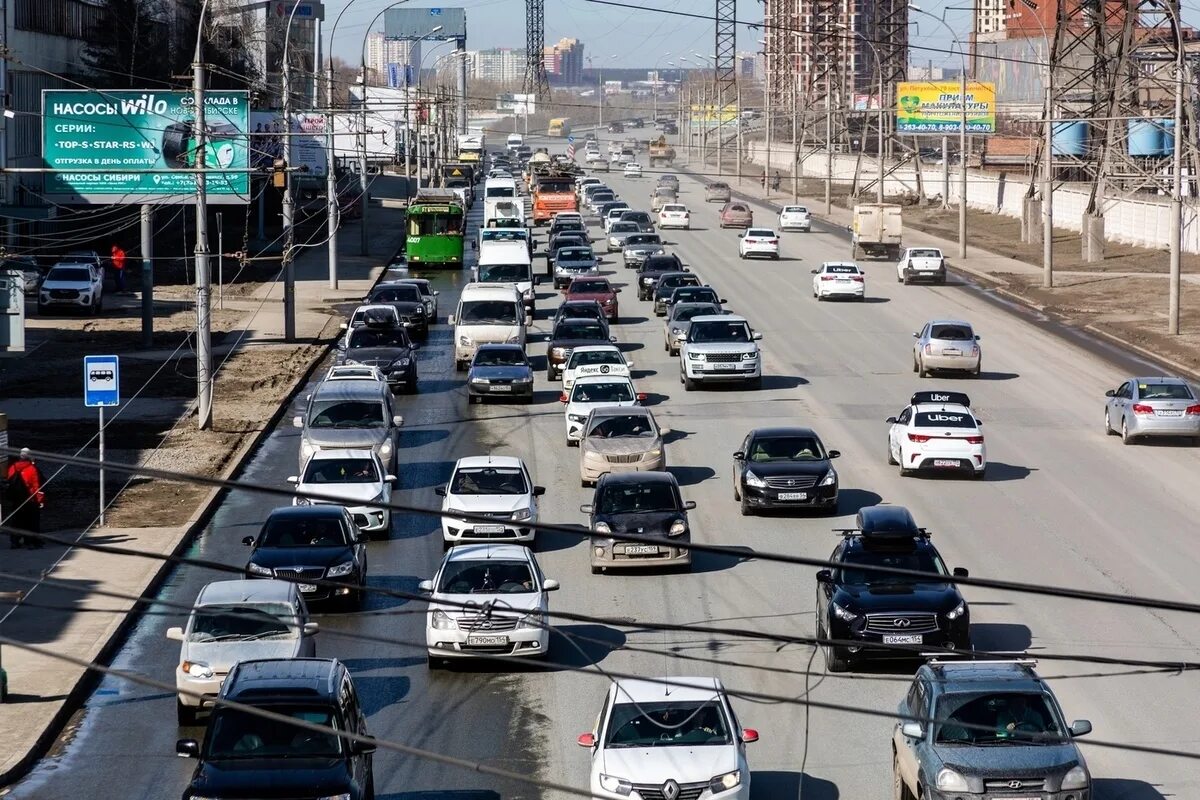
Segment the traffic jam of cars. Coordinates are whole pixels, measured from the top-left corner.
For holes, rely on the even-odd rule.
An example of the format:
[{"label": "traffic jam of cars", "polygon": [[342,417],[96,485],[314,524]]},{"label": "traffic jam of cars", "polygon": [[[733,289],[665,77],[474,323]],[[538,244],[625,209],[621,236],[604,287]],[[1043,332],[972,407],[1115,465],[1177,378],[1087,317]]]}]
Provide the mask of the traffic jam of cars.
[{"label": "traffic jam of cars", "polygon": [[[429,280],[387,273],[346,320],[334,364],[316,384],[292,423],[299,431],[294,503],[271,512],[259,531],[246,535],[245,579],[213,582],[202,590],[186,623],[166,633],[181,646],[176,680],[179,725],[208,724],[204,739],[180,739],[178,754],[200,760],[184,800],[269,796],[260,781],[285,758],[324,760],[305,776],[319,791],[291,784],[281,796],[373,800],[372,745],[351,674],[338,661],[316,659],[319,626],[309,610],[359,610],[368,591],[368,541],[388,537],[392,488],[405,465],[397,448],[405,427],[395,394],[421,391],[417,352],[434,331],[448,328],[467,403],[535,404],[538,385],[553,389],[557,446],[578,450],[579,519],[545,521],[540,508],[546,491],[530,463],[499,448],[458,459],[435,491],[444,557],[428,567],[416,590],[426,603],[424,655],[430,670],[476,660],[546,659],[550,655],[554,592],[597,590],[612,572],[656,575],[693,569],[692,522],[697,503],[733,502],[742,516],[793,511],[837,515],[841,453],[814,428],[791,418],[747,430],[722,471],[733,478],[725,499],[692,497],[669,467],[671,430],[658,419],[617,333],[634,311],[660,323],[664,355],[638,354],[690,393],[724,385],[723,401],[764,387],[763,333],[755,328],[753,309],[730,309],[721,292],[681,258],[661,232],[687,237],[696,224],[738,228],[738,257],[779,260],[784,232],[803,238],[815,227],[806,206],[784,205],[773,228],[755,222],[756,207],[719,181],[705,184],[702,200],[722,206],[692,209],[680,200],[678,177],[639,165],[624,147],[611,156],[631,182],[657,181],[647,211],[576,166],[576,203],[548,221],[545,278],[535,272],[529,238],[480,235],[479,259],[444,325]],[[1091,732],[1088,720],[1070,721],[1029,658],[972,659],[968,571],[946,565],[929,530],[902,504],[861,506],[851,527],[837,531],[829,563],[800,594],[813,599],[816,639],[829,672],[863,671],[880,662],[920,662],[912,681],[897,686],[891,789],[898,800],[1091,800],[1092,776],[1073,739]],[[731,695],[718,678],[682,675],[614,678],[590,717],[565,721],[588,754],[590,794],[615,800],[750,800],[755,729],[741,723],[754,707]],[[989,468],[984,429],[968,394],[931,381],[936,376],[980,377],[981,337],[969,321],[933,318],[912,334],[912,370],[920,391],[879,400],[897,411],[880,423],[878,458],[904,475],[984,479]],[[1108,391],[1104,429],[1127,443],[1157,435],[1200,437],[1200,403],[1185,381],[1137,376]],[[593,587],[566,587],[544,573],[537,557],[540,523],[582,523]],[[809,272],[815,301],[865,300],[867,270],[848,260],[824,262]],[[898,281],[945,281],[945,261],[935,248],[909,248],[896,267]],[[297,745],[283,726],[213,702],[218,699],[262,708],[319,728]],[[528,328],[543,284],[558,291],[544,342],[535,344]],[[490,179],[520,181],[520,156],[511,151],[489,153]],[[608,163],[590,137],[579,163]],[[359,738],[340,744],[336,731],[352,731]],[[529,355],[545,353],[544,375]]]}]

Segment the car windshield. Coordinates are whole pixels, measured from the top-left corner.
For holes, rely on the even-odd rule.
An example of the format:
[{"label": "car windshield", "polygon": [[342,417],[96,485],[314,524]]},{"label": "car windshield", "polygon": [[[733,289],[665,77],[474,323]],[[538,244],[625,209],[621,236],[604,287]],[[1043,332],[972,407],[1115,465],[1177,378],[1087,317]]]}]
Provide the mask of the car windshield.
[{"label": "car windshield", "polygon": [[484,348],[478,350],[474,360],[474,366],[523,366],[528,363],[524,352],[517,348]]},{"label": "car windshield", "polygon": [[531,267],[527,264],[497,264],[478,267],[479,282],[518,282],[531,280]]},{"label": "car windshield", "polygon": [[675,490],[670,483],[658,481],[641,484],[628,484],[612,485],[605,487],[597,506],[597,513],[605,515],[644,512],[670,512],[680,510]]},{"label": "car windshield", "polygon": [[380,328],[363,326],[352,329],[347,346],[351,349],[362,348],[410,348],[410,343],[406,331],[400,327]]},{"label": "car windshield", "polygon": [[631,213],[627,212],[622,215],[622,221],[628,221],[640,224],[649,224],[650,220],[649,215],[644,212],[637,212]]},{"label": "car windshield", "polygon": [[632,402],[635,398],[631,383],[627,381],[611,381],[607,382],[577,382],[572,389],[571,402],[586,403],[609,403]]},{"label": "car windshield", "polygon": [[242,641],[266,639],[295,638],[299,635],[298,621],[292,608],[282,603],[264,603],[240,605],[208,605],[198,608],[193,612],[187,637],[188,642]]},{"label": "car windshield", "polygon": [[882,567],[943,575],[948,573],[940,558],[933,552],[926,549],[896,550],[875,550],[864,548],[846,551],[840,570],[840,581],[844,584],[852,586],[910,585],[915,581],[912,577],[856,568],[862,565]]},{"label": "car windshield", "polygon": [[571,283],[569,290],[570,293],[597,293],[606,294],[611,292],[611,288],[607,281],[603,280],[588,280],[586,281],[576,280]]},{"label": "car windshield", "polygon": [[975,429],[977,426],[972,414],[948,411],[917,411],[914,416],[914,426],[919,427],[933,427]]},{"label": "car windshield", "polygon": [[535,591],[534,577],[528,563],[523,561],[491,560],[484,561],[452,560],[443,569],[437,591],[444,594],[456,594],[531,593]]},{"label": "car windshield", "polygon": [[569,246],[560,250],[557,258],[561,261],[590,261],[595,258],[591,249]]},{"label": "car windshield", "polygon": [[936,726],[935,741],[944,744],[981,745],[1030,745],[1055,744],[1051,741],[1031,741],[1028,736],[1041,734],[1060,735],[1064,733],[1055,714],[1042,694],[1029,692],[997,692],[993,693],[955,693],[941,696],[933,716],[944,721]]},{"label": "car windshield", "polygon": [[612,192],[606,191],[597,191],[591,195],[592,203],[612,201],[615,196]]},{"label": "car windshield", "polygon": [[370,303],[417,302],[421,301],[420,291],[412,284],[396,284],[376,289],[370,296]]},{"label": "car windshield", "polygon": [[613,706],[606,735],[606,746],[612,748],[640,748],[670,746],[726,745],[730,743],[730,727],[722,706],[717,701],[704,702],[636,703],[618,703]]},{"label": "car windshield", "polygon": [[625,416],[605,417],[596,421],[587,433],[588,437],[605,439],[631,437],[647,438],[654,439],[657,434],[654,426],[647,415],[626,415]]},{"label": "car windshield", "polygon": [[962,325],[933,325],[930,334],[930,338],[934,339],[954,341],[964,341],[973,339],[973,334],[970,328]]},{"label": "car windshield", "polygon": [[658,288],[658,292],[664,296],[671,296],[675,289],[683,285],[697,285],[700,279],[691,275],[685,275],[683,276],[668,276],[661,279]]},{"label": "car windshield", "polygon": [[573,302],[565,302],[559,308],[556,315],[558,319],[591,319],[596,320],[603,316],[602,312],[594,301],[577,301]]},{"label": "car windshield", "polygon": [[523,471],[515,467],[476,467],[457,470],[451,483],[450,493],[456,495],[520,495],[528,493],[529,489]]},{"label": "car windshield", "polygon": [[515,325],[519,323],[518,308],[516,301],[496,300],[484,301],[467,301],[462,303],[458,321],[460,325],[488,324]]},{"label": "car windshield", "polygon": [[921,258],[941,258],[941,252],[936,249],[914,249],[909,252],[910,257]]},{"label": "car windshield", "polygon": [[643,263],[642,272],[662,272],[679,270],[682,266],[677,257],[669,255],[664,257],[650,257]]},{"label": "car windshield", "polygon": [[639,232],[639,227],[635,222],[629,221],[620,221],[618,222],[614,222],[610,227],[610,234],[637,232]]},{"label": "car windshield", "polygon": [[[342,739],[336,733],[299,727],[237,709],[223,708],[215,711],[210,726],[205,757],[210,760],[237,759],[261,759],[295,757],[307,758],[340,757],[343,751]],[[270,704],[268,708],[273,714],[291,718],[299,722],[335,729],[341,728],[329,707]]]},{"label": "car windshield", "polygon": [[715,305],[719,303],[719,299],[715,291],[709,287],[695,287],[688,286],[684,287],[677,287],[672,296],[673,302],[699,302],[710,303]]},{"label": "car windshield", "polygon": [[572,353],[568,368],[572,369],[581,366],[587,365],[620,364],[624,363],[619,351],[606,349],[595,351],[581,351],[577,350]]},{"label": "car windshield", "polygon": [[745,322],[734,322],[713,321],[693,324],[689,333],[689,341],[697,343],[723,342],[734,343],[743,343],[751,341],[748,326]]},{"label": "car windshield", "polygon": [[679,308],[675,313],[673,317],[674,321],[689,321],[695,317],[708,315],[719,314],[720,312],[714,305],[697,305],[695,306],[687,306]]},{"label": "car windshield", "polygon": [[747,457],[750,462],[763,463],[793,461],[820,461],[827,457],[819,440],[812,436],[774,436],[770,437],[756,437],[752,442]]},{"label": "car windshield", "polygon": [[1150,384],[1144,383],[1138,383],[1138,399],[1152,400],[1157,399],[1188,400],[1193,399],[1193,394],[1186,384],[1166,383]]},{"label": "car windshield", "polygon": [[312,459],[307,466],[301,482],[320,484],[347,483],[376,483],[381,480],[374,461],[369,458],[332,458],[330,459]]},{"label": "car windshield", "polygon": [[91,279],[91,271],[86,267],[56,267],[51,269],[46,278],[46,281],[77,282],[89,282]]},{"label": "car windshield", "polygon": [[318,401],[314,403],[307,422],[310,428],[380,428],[386,425],[385,407],[381,400],[335,400],[333,401]]},{"label": "car windshield", "polygon": [[658,234],[646,234],[640,233],[626,238],[626,246],[632,246],[652,244],[661,244],[661,240]]},{"label": "car windshield", "polygon": [[592,340],[607,340],[607,334],[603,325],[597,322],[593,324],[576,324],[559,326],[554,332],[552,339],[567,339],[587,341]]},{"label": "car windshield", "polygon": [[340,517],[330,516],[300,518],[302,517],[269,518],[264,527],[256,546],[285,548],[290,547],[308,547],[337,546],[349,544]]},{"label": "car windshield", "polygon": [[486,228],[481,231],[482,241],[526,241],[526,236],[524,232],[516,229],[493,228]]},{"label": "car windshield", "polygon": [[511,186],[495,186],[486,188],[486,197],[491,198],[510,198],[515,196],[515,188]]}]

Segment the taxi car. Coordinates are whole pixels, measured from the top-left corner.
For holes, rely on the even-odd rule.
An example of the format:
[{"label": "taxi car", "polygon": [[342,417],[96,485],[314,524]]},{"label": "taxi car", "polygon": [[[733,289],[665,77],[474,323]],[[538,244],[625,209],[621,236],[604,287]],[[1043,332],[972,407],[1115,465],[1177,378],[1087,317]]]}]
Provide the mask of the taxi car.
[{"label": "taxi car", "polygon": [[623,353],[613,344],[579,346],[574,348],[561,374],[564,390],[571,390],[577,377],[593,375],[608,375],[629,377],[634,363],[627,360]]},{"label": "taxi car", "polygon": [[812,284],[813,296],[819,301],[835,297],[847,297],[861,300],[865,300],[865,271],[852,262],[824,262],[819,269],[812,270],[813,278]]},{"label": "taxi car", "polygon": [[971,410],[969,397],[962,392],[926,391],[913,394],[909,405],[896,415],[885,420],[890,425],[888,437],[888,464],[899,467],[901,477],[920,471],[945,472],[964,474],[976,479],[984,479],[987,465],[985,438],[979,421]]}]

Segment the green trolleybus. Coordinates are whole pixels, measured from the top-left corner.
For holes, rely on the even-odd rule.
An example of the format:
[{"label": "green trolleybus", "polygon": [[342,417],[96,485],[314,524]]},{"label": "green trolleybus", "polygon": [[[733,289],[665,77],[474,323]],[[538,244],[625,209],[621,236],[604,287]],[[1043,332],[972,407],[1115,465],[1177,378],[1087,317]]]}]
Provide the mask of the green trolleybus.
[{"label": "green trolleybus", "polygon": [[[456,200],[433,200],[419,195],[407,207],[406,258],[410,265],[434,268],[459,268],[463,265],[465,216],[463,206]],[[453,192],[446,192],[453,197]]]}]

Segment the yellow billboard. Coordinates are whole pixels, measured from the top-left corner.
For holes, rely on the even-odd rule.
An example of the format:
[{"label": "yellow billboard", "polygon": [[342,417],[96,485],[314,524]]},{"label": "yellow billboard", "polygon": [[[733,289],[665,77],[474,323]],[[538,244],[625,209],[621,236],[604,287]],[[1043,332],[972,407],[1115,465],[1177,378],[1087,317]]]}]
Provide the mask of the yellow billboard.
[{"label": "yellow billboard", "polygon": [[[963,120],[963,102],[961,81],[941,81],[937,82],[902,82],[897,85],[896,132],[904,134],[959,134]],[[970,134],[992,134],[996,129],[995,83],[969,81],[966,86],[966,132]]]},{"label": "yellow billboard", "polygon": [[739,115],[738,107],[734,105],[727,105],[722,109],[714,104],[703,105],[695,104],[691,106],[691,121],[696,122],[731,122],[737,119]]}]

